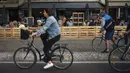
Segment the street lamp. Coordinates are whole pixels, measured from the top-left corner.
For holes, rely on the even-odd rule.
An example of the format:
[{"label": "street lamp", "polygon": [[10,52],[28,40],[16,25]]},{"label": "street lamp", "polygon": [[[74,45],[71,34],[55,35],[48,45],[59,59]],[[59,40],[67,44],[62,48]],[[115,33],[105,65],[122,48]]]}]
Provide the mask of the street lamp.
[{"label": "street lamp", "polygon": [[106,13],[109,13],[109,1],[107,0],[105,0],[105,9]]},{"label": "street lamp", "polygon": [[2,9],[2,25],[5,24],[5,1],[8,1],[6,0],[1,0],[3,6]]},{"label": "street lamp", "polygon": [[31,17],[32,15],[32,11],[31,4],[31,0],[28,0],[28,13],[29,15],[27,16]]},{"label": "street lamp", "polygon": [[128,4],[126,2],[125,7],[125,21],[129,20],[128,19]]}]

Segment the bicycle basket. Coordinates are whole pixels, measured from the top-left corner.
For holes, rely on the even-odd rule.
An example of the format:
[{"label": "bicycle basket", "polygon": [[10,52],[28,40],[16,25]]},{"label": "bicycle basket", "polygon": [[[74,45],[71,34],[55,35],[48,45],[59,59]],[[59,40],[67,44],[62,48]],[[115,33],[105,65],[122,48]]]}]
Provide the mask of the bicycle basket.
[{"label": "bicycle basket", "polygon": [[21,37],[19,37],[23,40],[27,40],[29,37],[29,32],[30,31],[26,30],[21,29]]}]

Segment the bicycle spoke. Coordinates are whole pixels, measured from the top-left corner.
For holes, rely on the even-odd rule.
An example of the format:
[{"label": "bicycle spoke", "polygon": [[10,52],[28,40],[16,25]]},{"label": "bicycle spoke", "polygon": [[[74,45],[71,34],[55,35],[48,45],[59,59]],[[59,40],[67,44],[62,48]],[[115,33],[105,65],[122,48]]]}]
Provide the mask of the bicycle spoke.
[{"label": "bicycle spoke", "polygon": [[[56,55],[55,57],[58,57],[54,59],[53,57],[52,61],[53,62],[55,67],[59,69],[66,69],[67,68],[72,64],[73,60],[73,56],[71,52],[67,49],[62,47],[58,47],[60,48],[56,48],[52,53]],[[69,58],[69,59],[68,60],[68,58]]]},{"label": "bicycle spoke", "polygon": [[61,55],[61,49],[59,49],[60,57]]},{"label": "bicycle spoke", "polygon": [[99,37],[95,37],[92,41],[92,48],[96,51],[100,52],[104,50],[105,48],[105,40],[104,42],[103,38]]}]

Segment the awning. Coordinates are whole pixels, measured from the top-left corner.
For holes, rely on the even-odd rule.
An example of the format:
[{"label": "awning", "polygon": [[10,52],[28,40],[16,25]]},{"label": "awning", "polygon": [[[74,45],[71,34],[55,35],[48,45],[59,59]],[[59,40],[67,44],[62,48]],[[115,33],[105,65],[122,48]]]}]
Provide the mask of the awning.
[{"label": "awning", "polygon": [[[55,8],[53,7],[58,8],[86,8],[87,4],[86,6],[87,3],[71,3],[73,2],[69,3],[70,2],[62,3],[64,2],[60,3],[55,3],[49,2],[51,3],[47,2],[32,2],[31,4],[32,8]],[[28,4],[26,3],[20,6],[22,8],[28,8]]]},{"label": "awning", "polygon": [[[55,8],[53,7],[58,8],[103,8],[103,7],[100,3],[96,2],[90,2],[92,3],[86,2],[32,2],[31,4],[32,8]],[[21,8],[28,8],[28,4],[26,3],[22,5],[21,4]]]},{"label": "awning", "polygon": [[55,8],[88,8],[87,5],[87,3],[55,3]]},{"label": "awning", "polygon": [[[31,4],[32,8],[53,8],[54,7],[54,3],[48,3],[36,2],[32,2]],[[24,3],[24,4],[19,7],[23,8],[28,8],[28,3]]]},{"label": "awning", "polygon": [[54,3],[42,3],[38,2],[40,3],[32,3],[32,8],[53,8],[54,7]]},{"label": "awning", "polygon": [[88,7],[91,8],[103,8],[103,7],[100,3],[96,2],[92,3],[88,3]]}]

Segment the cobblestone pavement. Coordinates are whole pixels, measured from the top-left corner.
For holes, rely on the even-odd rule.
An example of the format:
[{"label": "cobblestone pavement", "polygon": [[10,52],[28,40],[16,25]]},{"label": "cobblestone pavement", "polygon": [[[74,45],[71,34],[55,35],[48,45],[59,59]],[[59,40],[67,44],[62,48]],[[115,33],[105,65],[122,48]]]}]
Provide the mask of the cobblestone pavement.
[{"label": "cobblestone pavement", "polygon": [[[108,59],[108,54],[104,53],[92,52],[75,52],[73,53],[74,59],[74,61],[107,61]],[[7,61],[13,61],[13,54],[15,53],[11,52],[0,52],[0,61],[4,61],[2,62]],[[21,56],[21,55],[20,54],[20,56]],[[30,56],[30,58],[31,58],[31,57]],[[39,60],[39,57],[38,58]]]},{"label": "cobblestone pavement", "polygon": [[[92,39],[71,39],[65,40],[63,39],[61,40],[57,43],[64,44],[68,44],[68,46],[67,46],[73,53],[74,57],[74,61],[104,61],[105,59],[105,62],[108,58],[108,54],[104,54],[99,52],[97,52],[93,50],[91,45],[92,41]],[[13,54],[16,49],[23,46],[27,46],[26,45],[27,42],[23,41],[21,43],[21,40],[9,39],[1,39],[0,42],[0,61],[11,61],[13,60],[12,56],[13,58]],[[43,47],[42,43],[40,39],[35,39],[35,43],[34,43],[39,50],[42,51],[42,47]],[[104,45],[103,46],[104,48]]]}]

